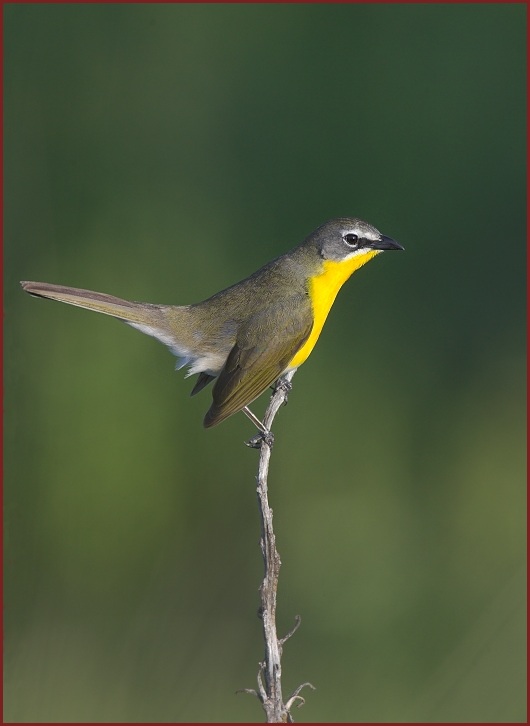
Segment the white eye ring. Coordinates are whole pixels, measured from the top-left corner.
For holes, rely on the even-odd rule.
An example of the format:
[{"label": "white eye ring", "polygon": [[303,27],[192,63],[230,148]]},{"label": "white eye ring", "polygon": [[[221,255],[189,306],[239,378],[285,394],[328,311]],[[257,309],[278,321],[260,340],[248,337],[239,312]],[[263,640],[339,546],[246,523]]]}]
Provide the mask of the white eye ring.
[{"label": "white eye ring", "polygon": [[354,233],[348,233],[343,236],[344,243],[345,242],[348,246],[352,247],[356,247],[358,244],[359,238],[357,237],[359,236]]}]

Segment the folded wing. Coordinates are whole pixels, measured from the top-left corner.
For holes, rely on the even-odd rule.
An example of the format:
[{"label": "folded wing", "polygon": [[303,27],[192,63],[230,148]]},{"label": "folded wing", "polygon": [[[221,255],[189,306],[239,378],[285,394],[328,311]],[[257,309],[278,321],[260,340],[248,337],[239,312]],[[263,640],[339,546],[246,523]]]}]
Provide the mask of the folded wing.
[{"label": "folded wing", "polygon": [[309,336],[313,322],[309,298],[294,298],[274,306],[269,306],[253,316],[239,329],[235,343],[217,379],[212,392],[213,402],[204,419],[204,427],[210,427],[216,425],[249,404],[277,380]]}]

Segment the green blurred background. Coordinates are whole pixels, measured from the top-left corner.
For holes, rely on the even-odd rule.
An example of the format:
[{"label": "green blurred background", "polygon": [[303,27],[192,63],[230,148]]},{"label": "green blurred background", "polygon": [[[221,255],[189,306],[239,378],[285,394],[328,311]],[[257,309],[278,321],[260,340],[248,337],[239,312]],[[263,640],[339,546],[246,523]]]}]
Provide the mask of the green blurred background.
[{"label": "green blurred background", "polygon": [[254,431],[242,414],[207,432],[200,426],[211,392],[194,397],[164,346],[113,320],[23,295],[18,280],[43,280],[105,291],[130,299],[176,304],[198,301],[245,276],[333,216],[359,215],[405,245],[406,253],[383,255],[356,274],[340,293],[315,352],[296,376],[290,402],[278,417],[269,489],[282,561],[278,618],[281,635],[302,615],[302,627],[284,649],[284,693],[308,679],[318,687],[294,718],[307,721],[525,721],[525,6],[521,4],[435,5],[5,5],[5,719],[16,721],[262,721],[259,702],[235,690],[254,686],[263,643],[256,613],[262,570],[254,479],[258,454],[241,445]]}]

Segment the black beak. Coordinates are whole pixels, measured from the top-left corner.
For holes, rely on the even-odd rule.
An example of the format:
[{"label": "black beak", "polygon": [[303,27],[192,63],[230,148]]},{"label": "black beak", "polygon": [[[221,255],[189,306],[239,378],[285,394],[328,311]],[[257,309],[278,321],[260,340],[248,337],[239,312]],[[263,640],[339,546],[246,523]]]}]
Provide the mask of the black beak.
[{"label": "black beak", "polygon": [[404,250],[404,247],[394,240],[388,236],[382,235],[380,240],[378,240],[371,242],[367,246],[373,249],[378,250]]}]

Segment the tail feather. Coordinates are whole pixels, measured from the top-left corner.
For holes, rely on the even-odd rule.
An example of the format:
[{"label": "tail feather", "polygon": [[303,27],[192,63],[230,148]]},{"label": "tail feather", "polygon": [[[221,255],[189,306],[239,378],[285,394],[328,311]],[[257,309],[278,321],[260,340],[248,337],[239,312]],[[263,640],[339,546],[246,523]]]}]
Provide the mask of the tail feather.
[{"label": "tail feather", "polygon": [[22,281],[21,285],[24,290],[33,296],[51,299],[112,316],[133,324],[154,325],[157,307],[143,304],[128,301],[108,294],[82,289],[40,282]]},{"label": "tail feather", "polygon": [[40,282],[25,281],[20,283],[24,290],[33,296],[51,299],[111,316],[129,324],[136,329],[155,338],[167,346],[181,361],[176,366],[191,365],[189,374],[197,372],[201,374],[192,392],[197,393],[215,377],[203,372],[203,368],[209,369],[219,363],[219,369],[223,365],[206,344],[204,351],[197,342],[195,326],[190,318],[191,306],[170,306],[128,301],[108,294],[82,289]]}]

